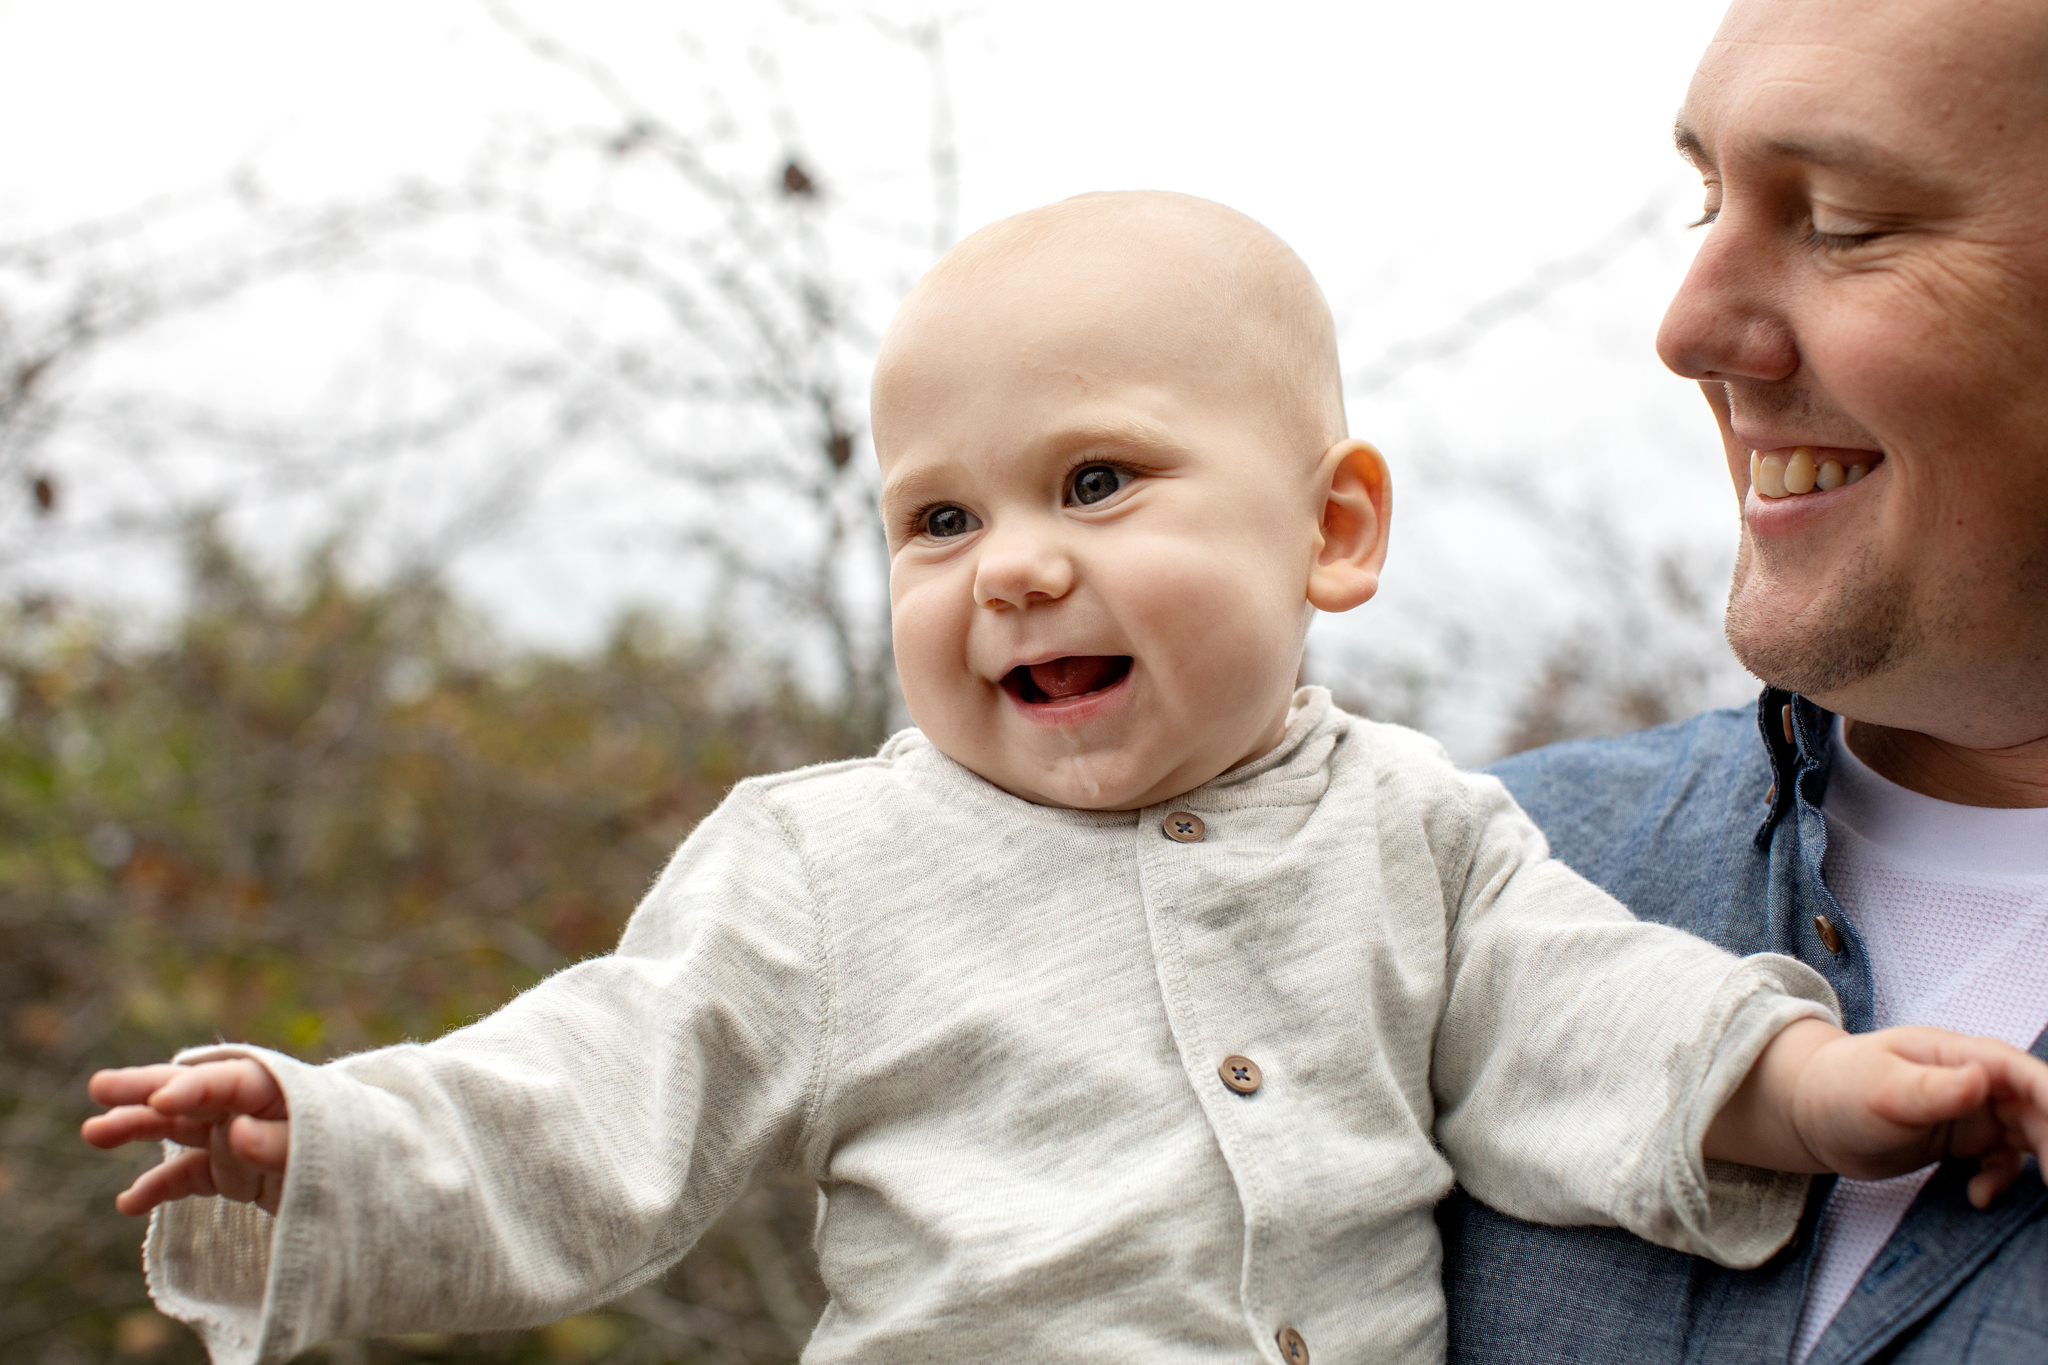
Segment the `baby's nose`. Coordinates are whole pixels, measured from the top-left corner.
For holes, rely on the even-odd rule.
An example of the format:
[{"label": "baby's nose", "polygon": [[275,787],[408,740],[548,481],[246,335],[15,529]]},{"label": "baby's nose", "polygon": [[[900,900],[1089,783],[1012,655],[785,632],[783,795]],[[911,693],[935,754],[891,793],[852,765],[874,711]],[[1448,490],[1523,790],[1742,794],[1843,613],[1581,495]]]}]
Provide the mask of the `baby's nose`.
[{"label": "baby's nose", "polygon": [[1035,601],[1057,600],[1072,589],[1075,569],[1070,558],[1055,544],[1046,539],[1023,534],[988,537],[981,548],[974,581],[975,600],[979,606],[992,609],[1027,607]]}]

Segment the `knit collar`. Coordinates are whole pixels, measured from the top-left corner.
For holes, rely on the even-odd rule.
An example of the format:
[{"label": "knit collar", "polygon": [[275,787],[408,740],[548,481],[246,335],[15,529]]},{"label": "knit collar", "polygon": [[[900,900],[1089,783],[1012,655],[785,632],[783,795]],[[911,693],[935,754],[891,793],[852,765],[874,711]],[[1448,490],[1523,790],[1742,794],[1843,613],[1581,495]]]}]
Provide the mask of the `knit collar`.
[{"label": "knit collar", "polygon": [[1304,781],[1316,787],[1316,795],[1325,785],[1330,756],[1349,718],[1335,708],[1327,688],[1308,685],[1297,690],[1291,700],[1286,727],[1280,742],[1270,752],[1224,772],[1188,796],[1215,795],[1231,805],[1248,804],[1241,798],[1254,796],[1256,804],[1290,804],[1286,790]]},{"label": "knit collar", "polygon": [[[1223,773],[1202,786],[1159,804],[1196,810],[1210,810],[1306,804],[1319,799],[1330,783],[1330,760],[1351,719],[1333,704],[1328,690],[1319,686],[1306,686],[1293,693],[1282,738],[1272,750]],[[879,758],[925,764],[974,790],[1061,818],[1079,818],[1085,823],[1130,821],[1140,813],[1131,811],[1074,811],[1027,802],[999,789],[940,751],[915,728],[900,731],[881,746]]]}]

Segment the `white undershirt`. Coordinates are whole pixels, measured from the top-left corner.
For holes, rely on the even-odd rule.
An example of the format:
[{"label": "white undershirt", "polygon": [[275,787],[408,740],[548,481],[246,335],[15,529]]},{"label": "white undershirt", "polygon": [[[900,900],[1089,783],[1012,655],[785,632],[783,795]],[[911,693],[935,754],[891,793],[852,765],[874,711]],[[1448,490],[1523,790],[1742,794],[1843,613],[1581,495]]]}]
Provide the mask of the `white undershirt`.
[{"label": "white undershirt", "polygon": [[[2048,1024],[2048,808],[2006,809],[1956,805],[1913,792],[1881,777],[1848,750],[1837,724],[1824,811],[1828,835],[1823,878],[1868,950],[1874,980],[1876,1026],[1925,1025],[2001,1040],[2028,1049]],[[1886,1181],[1838,1181],[1822,1217],[1792,1360],[1803,1363],[1934,1170],[1933,1166]]]}]

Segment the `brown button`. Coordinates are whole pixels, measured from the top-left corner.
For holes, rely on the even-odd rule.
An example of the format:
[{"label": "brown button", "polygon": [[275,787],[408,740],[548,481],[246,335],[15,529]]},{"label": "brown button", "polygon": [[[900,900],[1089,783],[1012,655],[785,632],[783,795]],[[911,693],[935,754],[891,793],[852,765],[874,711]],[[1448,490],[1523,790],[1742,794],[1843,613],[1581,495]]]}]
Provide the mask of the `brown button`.
[{"label": "brown button", "polygon": [[1781,724],[1785,740],[1788,745],[1795,743],[1794,736],[1793,707],[1788,703],[1781,708]]},{"label": "brown button", "polygon": [[1199,817],[1189,812],[1174,812],[1166,817],[1163,828],[1168,837],[1178,842],[1189,843],[1202,841],[1205,834],[1205,825]]},{"label": "brown button", "polygon": [[1276,1338],[1283,1360],[1289,1365],[1308,1365],[1310,1357],[1305,1340],[1299,1332],[1292,1328],[1286,1328],[1277,1333]]},{"label": "brown button", "polygon": [[1831,954],[1839,954],[1842,950],[1843,944],[1839,932],[1824,915],[1816,915],[1813,922],[1821,941]]},{"label": "brown button", "polygon": [[1247,1057],[1234,1054],[1225,1058],[1219,1067],[1219,1074],[1227,1087],[1239,1094],[1249,1095],[1257,1090],[1262,1082],[1262,1074],[1257,1064]]}]

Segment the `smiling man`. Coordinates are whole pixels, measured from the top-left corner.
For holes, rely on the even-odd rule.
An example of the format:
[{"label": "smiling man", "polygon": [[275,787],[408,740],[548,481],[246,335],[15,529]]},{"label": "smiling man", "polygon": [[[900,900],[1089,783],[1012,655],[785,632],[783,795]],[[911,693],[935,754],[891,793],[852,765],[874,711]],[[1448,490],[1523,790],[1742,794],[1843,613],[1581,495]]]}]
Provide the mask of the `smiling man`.
[{"label": "smiling man", "polygon": [[[1734,709],[1626,739],[1565,745],[1508,761],[1497,770],[1566,860],[1644,915],[1680,925],[1740,952],[1771,950],[1802,958],[1831,979],[1853,1030],[1914,1022],[1996,1037],[2048,1056],[2048,406],[2048,7],[2037,0],[1738,0],[1702,61],[1677,123],[1678,146],[1706,183],[1706,238],[1658,338],[1667,365],[1700,384],[1718,421],[1743,520],[1727,630],[1739,657],[1768,685],[1755,716]],[[2048,1195],[2034,1169],[1986,1213],[1964,1199],[1970,1163],[1956,1162],[1885,1182],[1818,1182],[1796,1243],[1759,1270],[1730,1272],[1607,1231],[1534,1228],[1461,1197],[1444,1207],[1453,1358],[1473,1361],[2038,1362],[2048,1358]]]}]

